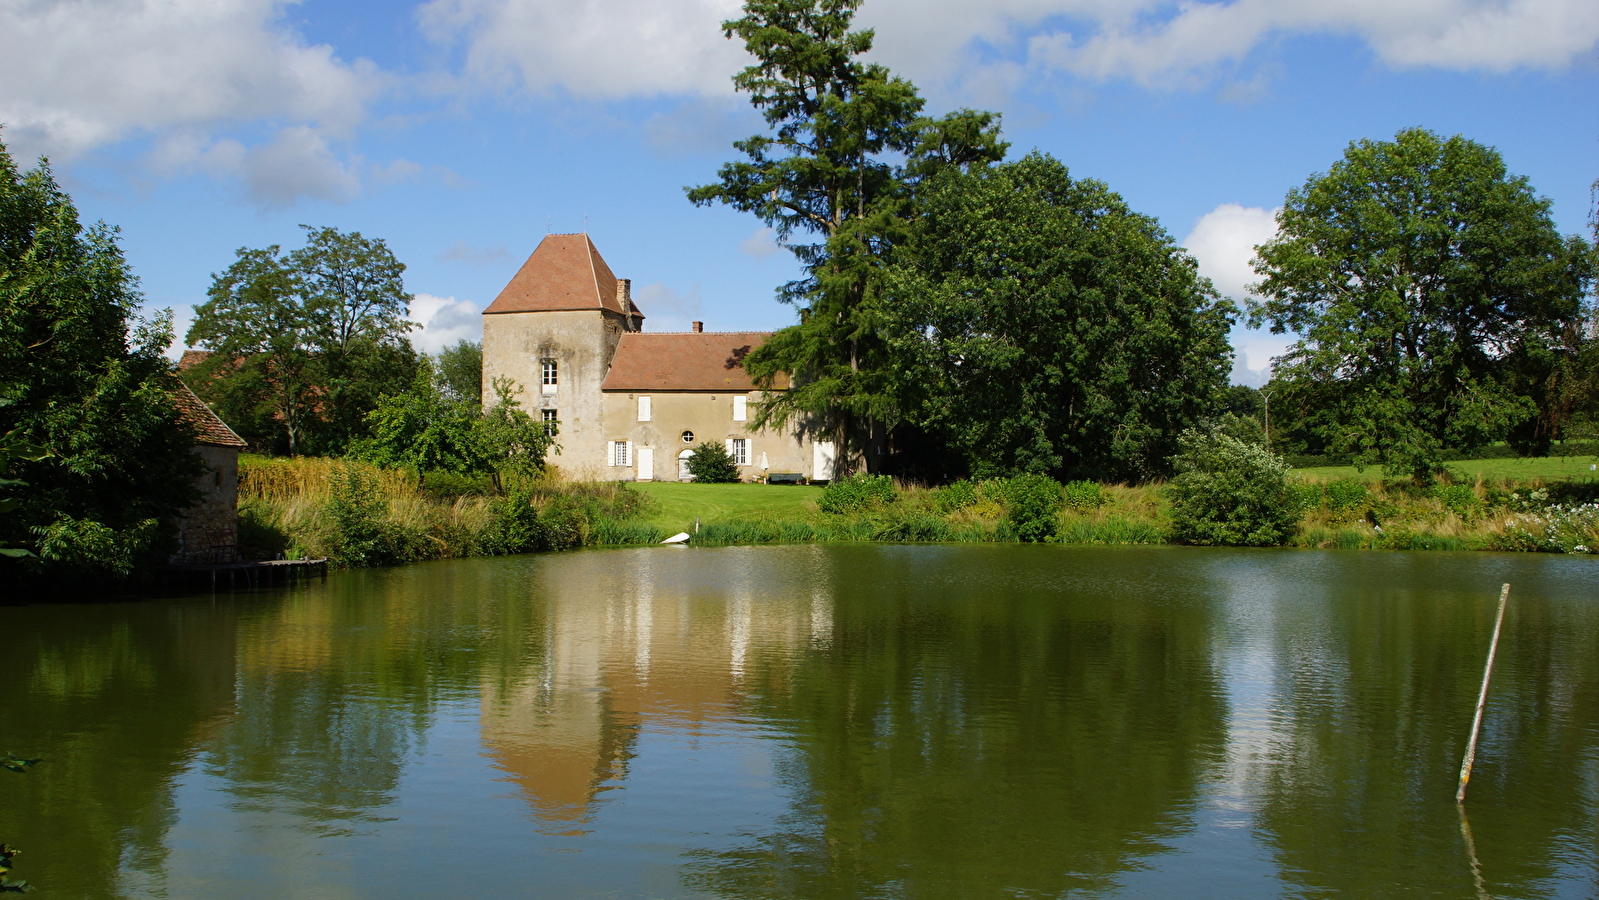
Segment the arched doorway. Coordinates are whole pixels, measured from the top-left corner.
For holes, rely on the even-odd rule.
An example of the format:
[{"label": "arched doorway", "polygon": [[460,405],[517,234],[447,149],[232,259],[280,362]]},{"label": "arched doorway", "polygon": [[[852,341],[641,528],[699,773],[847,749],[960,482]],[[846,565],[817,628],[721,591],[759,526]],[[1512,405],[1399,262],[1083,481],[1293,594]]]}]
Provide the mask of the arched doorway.
[{"label": "arched doorway", "polygon": [[685,449],[678,455],[678,476],[680,481],[692,481],[693,477],[690,472],[688,466],[688,460],[692,454],[692,450]]}]

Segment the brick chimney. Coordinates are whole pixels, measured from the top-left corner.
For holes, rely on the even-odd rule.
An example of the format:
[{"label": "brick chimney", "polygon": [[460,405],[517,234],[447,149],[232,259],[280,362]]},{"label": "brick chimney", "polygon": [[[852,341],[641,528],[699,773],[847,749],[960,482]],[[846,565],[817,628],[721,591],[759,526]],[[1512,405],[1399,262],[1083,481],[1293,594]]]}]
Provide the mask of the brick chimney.
[{"label": "brick chimney", "polygon": [[617,279],[617,300],[620,308],[624,313],[631,312],[633,308],[631,304],[631,279]]},{"label": "brick chimney", "polygon": [[703,322],[699,321],[692,321],[692,331],[695,333],[703,333]]}]

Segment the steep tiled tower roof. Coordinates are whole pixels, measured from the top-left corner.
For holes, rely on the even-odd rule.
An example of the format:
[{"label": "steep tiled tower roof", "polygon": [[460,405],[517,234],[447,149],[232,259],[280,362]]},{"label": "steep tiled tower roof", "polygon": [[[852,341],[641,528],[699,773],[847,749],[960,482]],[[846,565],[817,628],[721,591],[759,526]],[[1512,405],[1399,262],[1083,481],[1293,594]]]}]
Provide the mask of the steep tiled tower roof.
[{"label": "steep tiled tower roof", "polygon": [[632,317],[643,318],[628,298],[624,282],[619,282],[586,234],[552,234],[546,236],[516,274],[484,312],[488,314],[567,310],[602,309]]}]

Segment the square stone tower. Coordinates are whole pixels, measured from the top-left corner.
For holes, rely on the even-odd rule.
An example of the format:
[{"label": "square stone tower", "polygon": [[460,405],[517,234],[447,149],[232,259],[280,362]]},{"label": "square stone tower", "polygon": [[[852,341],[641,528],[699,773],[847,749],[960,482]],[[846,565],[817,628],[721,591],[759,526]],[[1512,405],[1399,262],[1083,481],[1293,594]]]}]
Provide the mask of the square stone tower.
[{"label": "square stone tower", "polygon": [[606,465],[601,388],[622,334],[641,331],[644,317],[631,302],[630,281],[616,278],[586,234],[551,234],[545,238],[484,313],[483,361],[485,405],[495,402],[492,379],[507,376],[515,383],[514,395],[534,418],[558,421],[560,453],[550,461],[578,477],[596,477]]}]

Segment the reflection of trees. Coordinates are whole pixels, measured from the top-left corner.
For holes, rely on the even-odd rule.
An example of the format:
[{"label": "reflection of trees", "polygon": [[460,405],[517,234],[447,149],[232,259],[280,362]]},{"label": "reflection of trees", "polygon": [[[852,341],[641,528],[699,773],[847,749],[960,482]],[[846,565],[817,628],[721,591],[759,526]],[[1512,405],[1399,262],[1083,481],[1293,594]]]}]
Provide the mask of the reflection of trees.
[{"label": "reflection of trees", "polygon": [[792,673],[753,679],[769,687],[754,701],[763,715],[790,725],[797,743],[788,774],[796,803],[779,828],[741,847],[700,853],[687,874],[691,885],[727,897],[982,896],[1108,887],[1187,823],[1198,779],[1222,743],[1225,715],[1208,657],[1206,603],[1158,609],[1131,596],[1125,604],[1082,603],[1087,582],[1041,592],[1038,583],[1011,576],[1020,559],[1011,553],[932,555],[897,572],[881,554],[840,555],[831,641],[801,658]]},{"label": "reflection of trees", "polygon": [[25,849],[14,874],[59,897],[116,897],[119,871],[127,867],[158,877],[166,855],[164,838],[174,819],[172,782],[188,762],[198,741],[232,701],[234,615],[230,609],[179,603],[14,608],[5,610],[6,648],[0,656],[0,682],[7,686],[3,717],[4,749],[46,759],[26,775],[0,774],[0,839]]},{"label": "reflection of trees", "polygon": [[[1310,896],[1341,897],[1475,896],[1475,888],[1453,795],[1493,621],[1492,591],[1475,584],[1479,597],[1450,585],[1428,592],[1372,587],[1359,600],[1342,591],[1278,614],[1276,659],[1288,661],[1280,675],[1277,738],[1263,762],[1257,832],[1276,855],[1284,877]],[[1572,605],[1557,613],[1546,601],[1513,592],[1466,808],[1489,892],[1498,896],[1547,897],[1571,823],[1589,821],[1595,798],[1578,788],[1584,759],[1592,770],[1599,739],[1591,724],[1599,720],[1599,627],[1599,612]]]},{"label": "reflection of trees", "polygon": [[408,752],[426,729],[440,697],[468,693],[476,678],[482,591],[486,586],[466,566],[416,566],[396,571],[347,573],[308,594],[261,607],[239,625],[237,716],[214,744],[207,760],[247,806],[284,808],[321,829],[340,831],[391,801]]}]

